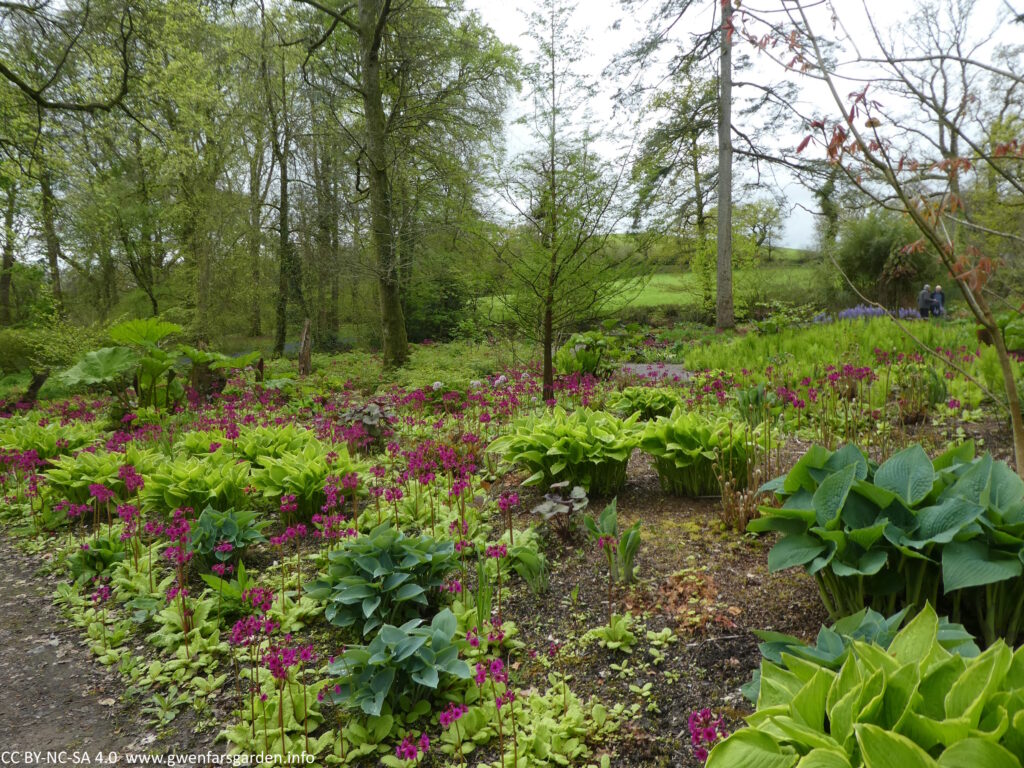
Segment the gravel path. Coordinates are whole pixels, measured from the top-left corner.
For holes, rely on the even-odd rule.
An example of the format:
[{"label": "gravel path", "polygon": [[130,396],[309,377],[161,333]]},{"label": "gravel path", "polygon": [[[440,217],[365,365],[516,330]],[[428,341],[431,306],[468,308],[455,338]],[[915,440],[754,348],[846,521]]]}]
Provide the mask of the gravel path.
[{"label": "gravel path", "polygon": [[187,710],[165,731],[158,733],[141,711],[142,700],[125,695],[126,684],[117,673],[96,663],[83,641],[83,634],[65,620],[51,600],[55,582],[39,572],[39,562],[16,549],[10,540],[0,533],[0,554],[4,571],[0,593],[0,746],[0,750],[28,750],[66,752],[88,752],[94,761],[96,753],[125,753],[206,751],[188,728],[194,719]]}]

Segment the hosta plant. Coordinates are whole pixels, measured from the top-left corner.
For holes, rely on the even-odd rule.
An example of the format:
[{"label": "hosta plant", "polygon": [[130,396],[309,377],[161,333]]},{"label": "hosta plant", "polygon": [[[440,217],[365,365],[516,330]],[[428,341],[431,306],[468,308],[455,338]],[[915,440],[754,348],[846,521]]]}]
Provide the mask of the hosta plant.
[{"label": "hosta plant", "polygon": [[641,449],[652,456],[663,488],[668,493],[692,497],[718,495],[721,490],[719,476],[730,478],[738,488],[745,487],[748,474],[748,464],[753,458],[753,442],[750,430],[744,425],[737,425],[726,419],[712,420],[696,412],[687,412],[678,407],[671,414],[648,424],[640,438]]},{"label": "hosta plant", "polygon": [[591,331],[582,333],[575,333],[568,340],[555,354],[554,363],[556,370],[562,375],[578,373],[598,374],[601,370],[609,345],[609,338],[600,331]]},{"label": "hosta plant", "polygon": [[297,507],[293,518],[307,521],[320,510],[326,500],[324,489],[328,477],[341,477],[354,473],[360,476],[363,464],[352,459],[344,446],[337,446],[333,451],[317,442],[306,444],[300,451],[284,453],[277,457],[267,456],[260,457],[261,467],[252,472],[252,484],[267,497],[276,500],[287,495],[294,496]]},{"label": "hosta plant", "polygon": [[91,443],[97,438],[102,430],[100,424],[88,423],[61,424],[52,422],[44,426],[29,422],[22,424],[9,424],[0,434],[0,450],[35,451],[40,459],[51,459],[61,455],[71,454]]},{"label": "hosta plant", "polygon": [[511,433],[496,439],[487,450],[501,454],[505,460],[523,466],[533,473],[524,481],[524,485],[549,485],[562,480],[581,486],[592,494],[609,496],[621,489],[625,482],[627,462],[638,442],[637,413],[623,420],[607,413],[583,408],[569,413],[557,406],[545,417],[517,422]]},{"label": "hosta plant", "polygon": [[293,423],[279,426],[260,426],[243,428],[237,438],[231,442],[232,449],[238,454],[250,461],[254,467],[265,467],[265,459],[276,459],[289,454],[298,454],[311,445],[319,446],[316,436],[310,431]]},{"label": "hosta plant", "polygon": [[343,545],[330,553],[328,567],[324,577],[305,586],[306,593],[326,605],[325,614],[329,622],[340,627],[357,627],[364,637],[385,623],[401,624],[413,619],[430,616],[437,605],[441,585],[457,564],[453,542],[438,541],[428,536],[410,538],[387,524],[382,524],[366,535],[345,541]]},{"label": "hosta plant", "polygon": [[1024,482],[1005,464],[987,455],[975,459],[973,444],[965,442],[931,461],[920,446],[914,445],[892,456],[878,467],[858,449],[848,445],[832,453],[816,445],[802,457],[788,474],[764,486],[784,501],[780,508],[761,507],[762,517],[749,524],[750,531],[778,530],[783,535],[768,555],[772,571],[800,565],[816,578],[824,604],[834,619],[851,614],[867,606],[888,614],[905,605],[922,607],[926,600],[979,633],[987,645],[1000,636],[1013,643],[1022,635],[1024,595]]},{"label": "hosta plant", "polygon": [[206,561],[228,562],[237,559],[249,545],[266,541],[261,531],[268,525],[268,521],[261,521],[257,512],[253,510],[241,510],[229,509],[220,511],[208,505],[199,516],[198,520],[192,526],[189,536],[189,549]]},{"label": "hosta plant", "polygon": [[1015,652],[1000,639],[974,659],[952,654],[938,641],[939,622],[930,605],[893,638],[888,648],[855,639],[837,671],[810,660],[787,657],[785,668],[770,662],[763,662],[756,712],[746,718],[749,727],[735,732],[712,750],[707,763],[708,768],[735,768],[740,765],[773,768],[1019,768],[1024,750],[1024,647]]},{"label": "hosta plant", "polygon": [[639,412],[641,420],[650,420],[660,416],[669,416],[675,408],[683,404],[683,399],[678,390],[661,387],[629,386],[618,392],[614,392],[608,397],[607,406],[617,413],[626,416]]},{"label": "hosta plant", "polygon": [[122,466],[130,465],[140,474],[145,475],[155,470],[163,461],[163,457],[154,451],[129,445],[124,453],[90,452],[85,451],[72,455],[64,455],[52,460],[52,466],[46,472],[48,494],[54,501],[67,500],[78,504],[90,502],[90,485],[101,484],[115,492],[122,501],[128,501],[133,495],[128,492],[120,475]]},{"label": "hosta plant", "polygon": [[[779,666],[788,667],[788,659],[809,661],[832,670],[838,670],[846,660],[855,640],[874,644],[884,649],[889,648],[909,613],[910,608],[905,608],[892,616],[886,617],[868,608],[838,621],[830,627],[821,627],[814,645],[810,645],[795,637],[776,632],[754,630],[754,634],[760,639],[759,650],[764,659]],[[937,628],[937,640],[944,650],[970,659],[981,653],[971,634],[961,625],[949,621],[947,617],[939,617]],[[755,705],[760,687],[760,670],[754,672],[752,680],[742,689],[744,695]]]},{"label": "hosta plant", "polygon": [[350,647],[335,661],[328,666],[329,673],[339,678],[330,695],[335,703],[375,716],[380,715],[386,701],[396,710],[404,699],[410,708],[432,691],[444,688],[455,680],[467,680],[471,674],[468,664],[459,657],[458,647],[453,641],[457,627],[457,619],[449,609],[436,614],[428,626],[420,619],[413,619],[399,626],[384,624],[370,645]]},{"label": "hosta plant", "polygon": [[204,458],[182,457],[164,463],[148,475],[142,494],[143,505],[167,513],[178,508],[204,509],[208,505],[223,508],[240,508],[246,505],[245,490],[250,481],[250,469],[248,463],[218,452]]}]

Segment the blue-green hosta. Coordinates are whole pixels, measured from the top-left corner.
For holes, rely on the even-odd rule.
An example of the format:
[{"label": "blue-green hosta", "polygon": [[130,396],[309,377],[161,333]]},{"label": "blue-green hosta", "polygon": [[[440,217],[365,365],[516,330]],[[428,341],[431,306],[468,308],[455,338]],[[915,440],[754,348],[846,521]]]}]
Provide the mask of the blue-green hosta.
[{"label": "blue-green hosta", "polygon": [[855,640],[838,671],[812,661],[788,657],[786,668],[764,661],[756,712],[747,718],[749,726],[734,733],[711,751],[707,768],[1001,768],[1021,768],[1024,751],[1024,647],[1015,652],[1000,639],[978,657],[968,658],[950,653],[938,642],[939,620],[929,605],[893,639],[888,648]]},{"label": "blue-green hosta", "polygon": [[662,417],[648,424],[640,438],[641,449],[653,457],[663,489],[669,493],[693,497],[719,494],[721,490],[719,476],[730,478],[737,489],[747,487],[748,464],[753,458],[753,446],[752,431],[744,424],[735,424],[726,418],[710,419],[698,413],[675,408],[669,417]]},{"label": "blue-green hosta", "polygon": [[340,547],[329,554],[329,565],[323,577],[305,586],[306,594],[326,605],[325,614],[329,622],[340,627],[358,626],[364,637],[385,623],[396,624],[430,615],[431,609],[436,610],[438,591],[446,577],[457,565],[453,542],[438,541],[428,536],[409,537],[385,523],[366,535],[345,541]]},{"label": "blue-green hosta", "polygon": [[596,495],[612,495],[624,486],[627,462],[639,440],[636,413],[624,420],[607,413],[582,408],[569,413],[556,406],[550,413],[542,417],[517,422],[512,431],[491,443],[488,450],[502,455],[505,460],[523,466],[533,473],[522,484],[551,486],[554,482],[565,481],[581,486]]},{"label": "blue-green hosta", "polygon": [[951,449],[931,462],[921,446],[911,446],[877,466],[850,444],[834,452],[813,446],[786,475],[764,486],[784,502],[780,508],[761,507],[762,517],[749,524],[750,531],[779,531],[783,536],[768,555],[772,571],[801,565],[817,580],[825,606],[835,619],[869,606],[888,614],[905,605],[922,606],[928,600],[957,621],[974,622],[987,645],[1000,636],[1013,644],[1022,636],[1024,622],[1024,483],[1009,466],[988,454],[975,459],[973,444],[967,443]]},{"label": "blue-green hosta", "polygon": [[338,677],[337,687],[330,693],[334,702],[350,708],[359,709],[371,716],[379,716],[386,702],[396,708],[403,699],[411,706],[428,696],[431,691],[442,689],[456,680],[467,680],[471,674],[468,664],[459,657],[459,648],[453,641],[457,627],[456,617],[448,608],[436,615],[428,626],[420,619],[412,619],[399,627],[384,624],[370,645],[350,647],[328,667],[329,673]]}]

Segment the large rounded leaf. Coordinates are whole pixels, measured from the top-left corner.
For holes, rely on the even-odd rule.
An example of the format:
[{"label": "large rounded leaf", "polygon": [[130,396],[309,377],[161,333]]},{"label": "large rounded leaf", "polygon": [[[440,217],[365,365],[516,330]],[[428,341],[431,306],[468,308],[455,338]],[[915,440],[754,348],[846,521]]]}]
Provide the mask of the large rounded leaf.
[{"label": "large rounded leaf", "polygon": [[931,461],[921,446],[915,444],[892,456],[877,469],[874,478],[875,485],[895,493],[909,506],[914,506],[925,498],[932,489],[934,481],[934,471]]},{"label": "large rounded leaf", "polygon": [[768,559],[769,569],[773,572],[808,563],[820,554],[826,549],[826,545],[818,539],[806,534],[794,536],[787,536],[777,543],[769,553]]},{"label": "large rounded leaf", "polygon": [[109,383],[133,368],[137,364],[138,356],[133,350],[125,347],[108,347],[86,353],[76,365],[62,373],[59,378],[66,384],[71,386],[80,385],[92,385]]},{"label": "large rounded leaf", "polygon": [[947,594],[956,590],[996,583],[1021,576],[1024,567],[1019,556],[994,551],[983,541],[974,540],[965,542],[952,542],[944,547],[942,555],[942,569],[944,590]]}]

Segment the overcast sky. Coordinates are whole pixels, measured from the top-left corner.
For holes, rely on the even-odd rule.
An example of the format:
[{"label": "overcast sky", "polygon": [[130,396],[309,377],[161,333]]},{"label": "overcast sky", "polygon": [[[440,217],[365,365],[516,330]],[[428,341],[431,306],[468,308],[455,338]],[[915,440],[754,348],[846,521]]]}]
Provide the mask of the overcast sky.
[{"label": "overcast sky", "polygon": [[[601,82],[601,92],[592,105],[594,122],[606,124],[614,123],[611,95],[617,84],[602,79],[602,73],[613,58],[639,37],[646,13],[642,12],[633,16],[624,12],[617,0],[579,0],[573,24],[587,32],[590,42],[587,56],[581,67],[588,75]],[[877,27],[887,34],[906,21],[920,8],[919,0],[840,0],[835,5],[843,26],[863,54],[870,55],[874,37],[867,16],[869,11]],[[493,28],[501,39],[529,51],[531,43],[526,34],[528,28],[526,14],[537,6],[533,0],[467,0],[467,7],[478,11],[486,23]],[[789,208],[783,244],[794,247],[810,247],[814,241],[814,215],[803,208],[815,208],[812,195],[792,180],[780,175],[774,180],[764,180],[780,188]],[[972,17],[979,20],[979,33],[987,31],[995,17],[1006,10],[1006,0],[978,0]],[[820,103],[826,110],[833,106],[823,91],[803,78],[806,88],[801,99],[810,112]],[[812,15],[812,24],[822,33],[832,33],[831,12],[822,4]],[[760,72],[768,78],[779,78],[780,68],[773,62],[753,54],[754,73]],[[696,14],[686,17],[693,29],[707,29],[711,22],[711,10],[718,0],[707,0],[708,12],[704,15]],[[510,127],[508,133],[509,149],[514,152],[526,144],[528,137],[523,127]],[[782,0],[748,0],[746,4],[762,10],[782,7]],[[530,110],[525,92],[510,110],[510,117]],[[794,146],[800,142],[802,134],[790,137],[780,136],[779,141],[791,139]],[[663,0],[652,0],[648,5],[660,4]]]}]

